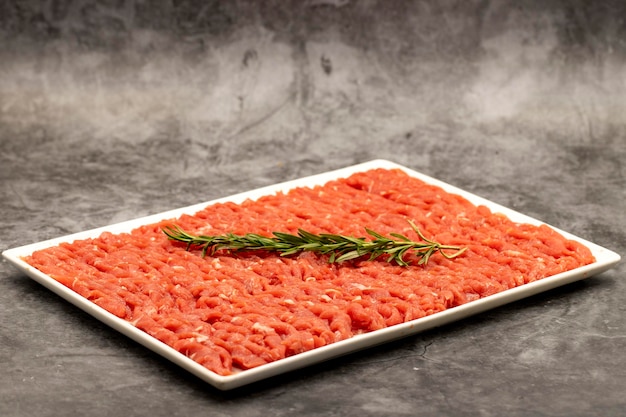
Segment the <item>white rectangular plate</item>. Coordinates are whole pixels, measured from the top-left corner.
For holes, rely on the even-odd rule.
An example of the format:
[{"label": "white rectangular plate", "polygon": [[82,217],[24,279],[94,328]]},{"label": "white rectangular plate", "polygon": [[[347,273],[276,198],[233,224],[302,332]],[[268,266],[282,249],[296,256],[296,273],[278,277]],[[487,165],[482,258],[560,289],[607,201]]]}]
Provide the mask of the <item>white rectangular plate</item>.
[{"label": "white rectangular plate", "polygon": [[398,168],[428,183],[442,187],[446,191],[463,196],[475,205],[485,205],[494,212],[499,212],[520,223],[541,224],[542,222],[407,168],[385,160],[375,160],[366,163],[270,186],[216,200],[49,240],[3,251],[3,256],[25,274],[68,301],[109,326],[180,366],[220,390],[227,390],[352,352],[394,340],[455,321],[550,289],[601,273],[611,268],[620,260],[620,256],[616,253],[563,231],[553,228],[568,238],[583,243],[591,250],[596,259],[594,263],[511,289],[453,308],[422,318],[369,333],[358,335],[352,338],[228,376],[222,376],[210,371],[122,319],[115,316],[27,264],[21,258],[41,249],[80,239],[94,238],[106,231],[114,233],[128,232],[140,226],[178,217],[184,214],[194,214],[210,204],[228,201],[237,203],[297,187],[321,185],[331,180],[345,177],[354,173],[376,168]]}]

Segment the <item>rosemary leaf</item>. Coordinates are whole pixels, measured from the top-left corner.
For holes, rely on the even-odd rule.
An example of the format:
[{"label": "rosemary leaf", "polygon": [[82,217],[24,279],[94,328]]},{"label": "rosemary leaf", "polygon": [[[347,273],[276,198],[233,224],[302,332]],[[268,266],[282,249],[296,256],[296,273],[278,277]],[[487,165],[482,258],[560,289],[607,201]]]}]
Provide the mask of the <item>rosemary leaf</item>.
[{"label": "rosemary leaf", "polygon": [[289,256],[304,251],[309,251],[329,255],[329,263],[342,262],[368,255],[370,260],[374,260],[384,255],[388,255],[387,261],[402,266],[408,266],[405,256],[411,251],[420,258],[417,265],[426,265],[434,253],[438,252],[447,259],[452,259],[462,254],[466,248],[441,244],[425,237],[412,221],[408,222],[421,240],[414,241],[403,235],[396,233],[389,233],[393,238],[386,237],[370,229],[365,228],[366,232],[374,239],[368,240],[364,238],[332,234],[316,234],[299,229],[297,235],[281,232],[273,232],[273,236],[269,237],[251,233],[240,235],[229,233],[222,235],[209,236],[205,235],[193,235],[177,226],[167,227],[162,230],[170,240],[186,243],[186,249],[189,250],[193,247],[200,247],[203,258],[208,253],[213,254],[220,250],[231,251],[245,251],[258,250],[279,252],[281,256]]}]

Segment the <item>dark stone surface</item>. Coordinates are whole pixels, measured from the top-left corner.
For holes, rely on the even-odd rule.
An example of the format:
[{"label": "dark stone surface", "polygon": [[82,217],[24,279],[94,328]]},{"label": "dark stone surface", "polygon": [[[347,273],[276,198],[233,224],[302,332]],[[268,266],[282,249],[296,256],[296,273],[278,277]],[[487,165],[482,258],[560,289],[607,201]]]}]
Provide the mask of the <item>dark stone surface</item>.
[{"label": "dark stone surface", "polygon": [[[621,253],[626,253],[626,170],[626,3],[619,1],[377,1],[323,0],[293,1],[28,1],[0,1],[0,246],[4,249],[170,209],[377,158],[390,159],[540,219]],[[607,273],[435,330],[236,390],[219,392],[96,321],[2,262],[0,273],[0,416],[116,415],[185,416],[345,415],[618,416],[626,411],[626,286],[623,262]]]}]

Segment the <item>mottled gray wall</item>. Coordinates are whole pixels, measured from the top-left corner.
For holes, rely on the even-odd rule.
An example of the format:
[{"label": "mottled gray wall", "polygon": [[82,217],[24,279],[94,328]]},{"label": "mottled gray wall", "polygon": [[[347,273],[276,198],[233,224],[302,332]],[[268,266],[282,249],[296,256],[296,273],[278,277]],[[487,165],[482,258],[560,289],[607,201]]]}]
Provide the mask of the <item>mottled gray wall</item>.
[{"label": "mottled gray wall", "polygon": [[[83,175],[100,176],[103,187],[124,184],[123,177],[137,178],[138,186],[148,188],[155,182],[165,182],[170,204],[186,204],[277,181],[382,156],[478,191],[513,183],[516,195],[532,195],[536,183],[555,180],[550,168],[561,158],[572,158],[571,170],[584,169],[586,159],[599,157],[597,147],[624,146],[626,79],[626,3],[622,1],[352,1],[341,0],[273,1],[97,1],[93,0],[7,1],[0,2],[0,135],[5,156],[19,152],[32,160],[32,167],[55,164],[65,194],[87,208],[92,198],[115,199],[122,208],[139,198],[132,189],[88,190],[70,174],[80,166]],[[624,176],[622,164],[608,152],[605,163],[594,168],[598,177]],[[249,161],[255,162],[245,171],[250,180],[240,189],[219,189]],[[9,193],[26,200],[33,185],[20,184],[21,175]],[[199,187],[210,188],[208,194],[186,196],[175,191]],[[134,216],[122,210],[101,220],[106,223]],[[44,157],[58,146],[72,149],[51,161]],[[154,210],[156,196],[146,195],[146,213]],[[502,202],[524,208],[523,197]],[[572,192],[574,203],[587,189]],[[118,155],[132,153],[131,161]],[[538,145],[547,152],[533,152]]]},{"label": "mottled gray wall", "polygon": [[[6,156],[18,149],[36,164],[53,164],[44,157],[57,145],[72,149],[57,158],[60,178],[79,166],[84,173],[102,177],[103,187],[124,183],[119,177],[134,177],[149,190],[151,181],[168,183],[169,204],[185,204],[242,190],[219,188],[248,161],[255,162],[245,172],[250,179],[243,189],[379,157],[390,159],[479,192],[513,183],[516,195],[532,195],[535,184],[555,179],[549,168],[568,157],[572,171],[584,169],[587,159],[598,158],[598,147],[624,147],[626,80],[626,3],[622,1],[377,1],[318,0],[296,1],[99,1],[91,0],[0,1],[0,135]],[[624,176],[622,164],[608,151],[605,163],[595,167],[597,177]],[[122,207],[140,198],[123,187],[109,193],[98,190],[89,198],[116,199]],[[74,183],[62,189],[80,204],[88,191]],[[201,186],[213,192],[188,196],[176,192]],[[132,216],[122,211],[101,221],[105,223]],[[503,201],[523,210],[525,197]],[[12,193],[28,199],[28,190],[19,191],[19,177]],[[572,191],[574,202],[590,189]],[[147,212],[159,196],[148,196]],[[118,155],[133,153],[132,163]],[[539,146],[547,152],[533,152]]]},{"label": "mottled gray wall", "polygon": [[[101,140],[153,141],[169,134],[228,147],[233,138],[245,143],[289,138],[305,151],[321,157],[360,149],[369,141],[403,134],[417,127],[440,129],[452,124],[501,128],[509,124],[553,129],[555,135],[589,141],[622,126],[625,108],[626,4],[622,1],[517,1],[515,7],[504,1],[186,1],[4,1],[0,4],[0,92],[2,99],[2,122],[18,130],[31,123],[47,125],[47,135],[62,135],[80,141],[96,133]],[[344,139],[331,149],[316,149],[315,139],[326,135]]]}]

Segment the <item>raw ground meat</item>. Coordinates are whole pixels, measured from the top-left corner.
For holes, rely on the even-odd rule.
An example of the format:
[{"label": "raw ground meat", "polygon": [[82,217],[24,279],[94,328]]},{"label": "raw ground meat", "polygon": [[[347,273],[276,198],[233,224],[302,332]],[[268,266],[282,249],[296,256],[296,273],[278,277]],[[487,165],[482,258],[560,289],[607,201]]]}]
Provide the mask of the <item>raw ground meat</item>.
[{"label": "raw ground meat", "polygon": [[[67,243],[35,252],[24,260],[74,291],[220,375],[230,375],[234,369],[248,369],[365,333],[413,320],[595,261],[589,249],[544,225],[515,224],[506,217],[412,177],[399,170],[374,169],[311,188],[304,187],[239,203],[212,204],[198,213],[139,227],[131,232],[119,234],[104,233],[96,238]],[[251,233],[270,235],[274,231],[296,233],[299,228],[312,232],[363,236],[365,226],[385,235],[393,231],[417,239],[407,220],[413,221],[426,236],[444,244],[468,247],[462,256],[449,260],[436,253],[426,265],[399,266],[380,260],[361,259],[330,265],[328,257],[308,253],[287,257],[261,252],[221,253],[202,258],[198,250],[187,251],[184,245],[168,240],[161,228],[175,224],[194,234]]]}]

